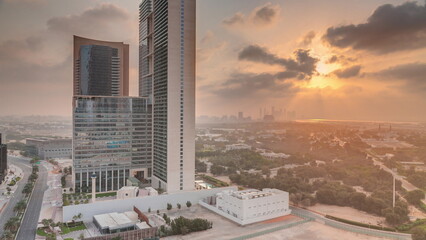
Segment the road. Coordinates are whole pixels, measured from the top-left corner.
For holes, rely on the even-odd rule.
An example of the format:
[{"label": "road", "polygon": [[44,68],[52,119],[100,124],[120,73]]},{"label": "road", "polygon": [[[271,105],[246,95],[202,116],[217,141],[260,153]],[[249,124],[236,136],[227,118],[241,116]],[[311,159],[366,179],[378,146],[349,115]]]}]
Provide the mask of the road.
[{"label": "road", "polygon": [[[383,159],[369,151],[368,151],[368,155],[373,159],[373,163],[378,166],[382,169],[392,174],[395,178],[397,180],[401,181],[402,185],[403,188],[407,191],[411,191],[419,189],[419,188],[415,186],[408,181],[407,181],[405,176],[402,176],[392,170],[386,166],[385,167],[384,163],[376,159],[378,159],[382,160]],[[426,195],[424,199],[422,199],[422,201],[425,205],[426,203]]]},{"label": "road", "polygon": [[412,239],[410,234],[407,234],[391,232],[376,230],[368,228],[360,227],[353,225],[347,224],[329,219],[322,215],[312,212],[308,210],[296,207],[290,207],[293,214],[305,217],[312,218],[317,222],[336,228],[347,231],[378,237],[381,237],[389,239],[408,240]]},{"label": "road", "polygon": [[0,235],[2,235],[4,230],[3,231],[4,225],[10,218],[15,216],[15,211],[14,213],[13,209],[18,201],[19,202],[24,197],[22,193],[22,190],[27,182],[28,178],[31,173],[31,167],[29,161],[29,159],[24,158],[20,158],[9,156],[8,157],[9,164],[13,164],[22,169],[24,176],[18,183],[17,182],[18,186],[13,196],[9,199],[9,201],[7,205],[3,210],[0,215]]},{"label": "road", "polygon": [[38,178],[36,182],[35,187],[30,199],[26,212],[16,239],[19,240],[24,240],[35,239],[38,222],[43,201],[43,197],[44,193],[47,189],[47,171],[45,167],[39,164],[39,169]]}]

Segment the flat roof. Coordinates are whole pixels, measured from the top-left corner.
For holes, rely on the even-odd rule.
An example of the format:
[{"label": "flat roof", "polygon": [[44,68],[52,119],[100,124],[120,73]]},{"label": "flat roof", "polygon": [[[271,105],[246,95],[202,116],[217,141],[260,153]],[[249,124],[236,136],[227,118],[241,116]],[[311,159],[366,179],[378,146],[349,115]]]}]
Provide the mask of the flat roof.
[{"label": "flat roof", "polygon": [[[109,213],[105,214],[95,215],[94,218],[99,225],[102,229],[109,229],[111,230],[123,228],[134,226],[138,220],[137,218],[137,214],[136,213],[132,214],[131,212],[120,213],[114,212],[113,213]],[[136,218],[135,220],[134,214],[136,214]]]}]

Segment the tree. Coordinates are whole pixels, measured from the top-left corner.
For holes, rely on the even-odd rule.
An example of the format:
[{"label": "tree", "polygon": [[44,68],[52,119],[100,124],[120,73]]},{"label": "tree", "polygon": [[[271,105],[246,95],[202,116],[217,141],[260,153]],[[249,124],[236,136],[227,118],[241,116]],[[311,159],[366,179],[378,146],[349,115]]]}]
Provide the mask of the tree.
[{"label": "tree", "polygon": [[26,208],[27,205],[25,200],[22,200],[17,203],[16,204],[13,210],[15,212],[19,212],[19,213],[23,212]]},{"label": "tree", "polygon": [[221,175],[227,170],[224,167],[214,163],[211,167],[210,170],[212,174],[217,175]]},{"label": "tree", "polygon": [[167,210],[171,210],[172,208],[172,204],[168,203],[167,204]]},{"label": "tree", "polygon": [[409,191],[405,197],[405,198],[408,202],[415,205],[418,205],[422,202],[421,201],[425,196],[424,192],[422,190],[416,189],[418,190]]},{"label": "tree", "polygon": [[426,230],[424,228],[420,227],[417,227],[412,230],[412,239],[415,240],[425,240],[426,238]]},{"label": "tree", "polygon": [[151,213],[151,208],[148,208],[148,213]]},{"label": "tree", "polygon": [[157,210],[157,214],[161,213],[159,212],[161,211]]},{"label": "tree", "polygon": [[193,204],[189,201],[188,202],[187,200],[186,205],[189,209],[192,205]]},{"label": "tree", "polygon": [[179,209],[181,209],[181,204],[179,202],[177,205],[178,210]]}]

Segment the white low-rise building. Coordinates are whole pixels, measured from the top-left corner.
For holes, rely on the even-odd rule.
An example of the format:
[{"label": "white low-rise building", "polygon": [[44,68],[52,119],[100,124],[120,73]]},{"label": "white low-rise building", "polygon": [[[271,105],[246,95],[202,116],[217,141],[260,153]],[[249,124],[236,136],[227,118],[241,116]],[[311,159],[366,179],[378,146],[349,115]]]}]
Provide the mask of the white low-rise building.
[{"label": "white low-rise building", "polygon": [[246,144],[240,143],[236,144],[226,145],[226,151],[235,150],[251,150],[251,146]]},{"label": "white low-rise building", "polygon": [[289,193],[276,189],[265,188],[262,191],[253,189],[238,191],[227,190],[217,194],[215,197],[208,198],[200,201],[200,205],[205,207],[241,225],[245,225],[257,222],[275,218],[290,214],[291,210],[289,208]]}]

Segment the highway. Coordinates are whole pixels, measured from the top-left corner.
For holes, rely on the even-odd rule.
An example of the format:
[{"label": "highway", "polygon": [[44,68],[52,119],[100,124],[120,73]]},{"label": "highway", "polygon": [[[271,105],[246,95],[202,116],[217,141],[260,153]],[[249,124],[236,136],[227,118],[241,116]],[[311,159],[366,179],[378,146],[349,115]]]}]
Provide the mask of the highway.
[{"label": "highway", "polygon": [[22,190],[27,182],[28,178],[31,173],[32,170],[29,161],[29,159],[25,158],[20,158],[9,156],[8,157],[8,164],[13,164],[22,169],[24,176],[18,183],[17,182],[18,186],[13,196],[9,199],[9,201],[7,205],[3,210],[0,215],[0,236],[3,234],[4,230],[3,231],[4,225],[10,218],[15,216],[15,211],[14,213],[13,209],[18,201],[19,202],[24,197],[22,193]]},{"label": "highway", "polygon": [[24,240],[35,239],[38,222],[43,201],[44,192],[47,190],[47,172],[45,167],[39,164],[39,169],[38,178],[35,185],[34,190],[29,201],[27,209],[16,239],[19,240]]},{"label": "highway", "polygon": [[327,225],[331,227],[336,228],[343,230],[361,234],[389,239],[406,240],[410,240],[412,239],[410,234],[382,231],[363,227],[359,227],[354,225],[347,224],[329,219],[324,216],[305,209],[300,208],[296,207],[290,207],[292,211],[292,214],[297,215],[304,217],[313,219],[317,222]]}]

